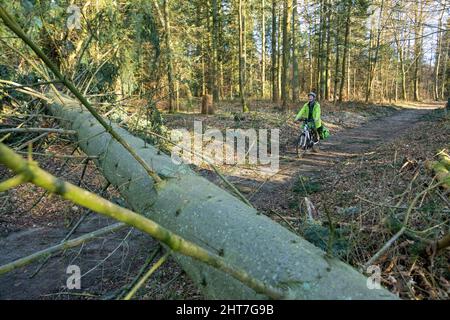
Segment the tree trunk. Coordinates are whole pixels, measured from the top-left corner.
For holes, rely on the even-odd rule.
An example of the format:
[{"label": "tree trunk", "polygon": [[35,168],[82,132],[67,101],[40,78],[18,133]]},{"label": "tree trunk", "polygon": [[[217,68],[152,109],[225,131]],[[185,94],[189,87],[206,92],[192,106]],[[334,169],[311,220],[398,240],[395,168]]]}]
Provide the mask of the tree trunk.
[{"label": "tree trunk", "polygon": [[[443,73],[441,87],[441,99],[443,99],[444,101],[445,95],[445,90],[447,86],[448,83],[449,85],[449,79],[447,75],[448,61],[450,49],[450,41],[448,40],[446,41],[448,41],[446,50],[445,51],[443,65]],[[449,94],[450,92],[450,88],[447,88],[447,94]]]},{"label": "tree trunk", "polygon": [[[205,93],[205,73],[204,66],[203,43],[203,32],[197,31],[196,36],[199,40],[196,45],[196,54],[200,59],[200,67],[198,72],[198,76],[200,79],[200,84],[197,86],[195,86],[195,90],[194,92],[195,96],[203,96]],[[196,23],[195,25],[198,31],[202,24],[202,18],[201,20],[202,12],[202,6],[197,4],[196,9]]]},{"label": "tree trunk", "polygon": [[[441,59],[442,43],[444,33],[440,32],[437,36],[436,56],[435,60],[434,77],[434,89],[433,87],[434,98],[437,102],[439,99],[439,71]],[[439,16],[438,28],[439,32],[442,28],[442,22],[444,11],[445,13],[446,4],[444,3],[440,17]]]},{"label": "tree trunk", "polygon": [[239,0],[238,16],[239,24],[239,85],[241,105],[243,113],[248,111],[245,96],[245,62],[244,47],[243,49],[245,39],[244,30],[243,5],[243,0]]},{"label": "tree trunk", "polygon": [[306,91],[313,91],[317,92],[317,86],[315,89],[314,86],[317,82],[315,78],[316,77],[316,73],[314,71],[314,62],[313,47],[314,49],[313,42],[313,27],[311,22],[309,22],[308,35],[308,44],[309,42],[308,50],[309,66],[308,70],[309,78],[309,87]]},{"label": "tree trunk", "polygon": [[206,93],[206,76],[205,63],[203,55],[202,55],[201,59],[202,77],[202,85],[201,83],[202,88],[201,93],[203,97]]},{"label": "tree trunk", "polygon": [[289,68],[290,42],[289,32],[290,30],[289,26],[290,24],[291,4],[290,0],[284,0],[283,13],[283,19],[282,23],[283,29],[283,37],[282,60],[282,67],[281,90],[281,97],[282,101],[283,109],[287,109],[288,97],[289,92],[288,91],[288,72]]},{"label": "tree trunk", "polygon": [[218,102],[219,98],[218,81],[217,82],[218,74],[218,44],[219,38],[218,34],[219,30],[219,19],[218,14],[219,16],[218,9],[217,0],[211,0],[212,18],[212,28],[211,55],[212,53],[211,60],[211,89],[213,97],[213,102]]},{"label": "tree trunk", "polygon": [[281,97],[282,79],[282,24],[283,8],[281,0],[279,3],[279,8],[278,13],[279,11],[278,22],[277,44],[278,51],[277,49],[277,79],[278,97]]},{"label": "tree trunk", "polygon": [[297,56],[297,29],[296,29],[298,21],[297,20],[297,0],[293,0],[292,3],[292,63],[293,67],[292,78],[292,101],[294,102],[298,101],[299,74]]},{"label": "tree trunk", "polygon": [[[339,81],[343,81],[342,80],[339,76],[339,72],[340,52],[339,34],[339,29],[335,30],[335,46],[336,50],[335,59],[335,74],[334,78],[333,97],[333,103],[335,104],[337,99],[338,85]],[[339,20],[337,20],[337,24],[339,24]],[[346,60],[344,59],[343,63]]]},{"label": "tree trunk", "polygon": [[372,63],[372,54],[373,46],[372,48],[373,38],[374,29],[373,27],[374,19],[371,19],[371,25],[369,37],[368,59],[367,66],[367,73],[366,88],[365,92],[366,98],[365,97],[366,102],[368,101],[370,94],[371,90],[370,89],[371,83]]},{"label": "tree trunk", "polygon": [[325,14],[326,2],[328,0],[320,0],[320,12],[319,17],[320,15],[319,37],[318,64],[318,98],[321,99],[325,97],[325,85],[326,87],[325,80],[326,82],[325,75],[326,71],[325,70],[325,58],[326,53],[324,48],[326,39],[326,12]]},{"label": "tree trunk", "polygon": [[[221,256],[231,264],[247,271],[251,276],[275,287],[282,288],[289,287],[289,299],[396,299],[396,296],[384,289],[371,291],[367,286],[367,278],[348,265],[336,259],[327,258],[324,252],[308,242],[255,210],[194,172],[186,164],[176,165],[169,156],[163,154],[159,150],[114,124],[112,126],[136,151],[164,180],[156,185],[139,163],[99,125],[90,113],[86,112],[73,100],[66,98],[64,107],[55,103],[50,106],[50,111],[56,116],[62,118],[62,124],[78,132],[79,147],[88,155],[97,157],[95,163],[109,182],[115,186],[133,210],[153,220],[164,227],[189,240]],[[174,257],[207,298],[214,299],[253,299],[264,298],[230,276],[211,267],[192,259],[175,253]]]},{"label": "tree trunk", "polygon": [[207,94],[202,97],[201,113],[206,115],[207,114],[214,114],[214,108],[213,99],[212,95]]},{"label": "tree trunk", "polygon": [[331,11],[330,4],[328,0],[325,0],[325,4],[326,22],[325,33],[326,31],[326,46],[325,67],[325,82],[324,86],[325,96],[324,96],[326,100],[329,100],[330,92],[330,77],[331,79],[330,70],[330,65],[331,47],[330,40],[331,36],[330,23]]},{"label": "tree trunk", "polygon": [[369,62],[369,70],[368,81],[366,91],[366,96],[365,100],[367,103],[372,93],[372,91],[373,81],[375,77],[375,73],[377,65],[379,53],[380,46],[380,42],[382,30],[382,21],[384,5],[384,0],[382,0],[381,3],[378,24],[377,33],[377,37],[375,49],[375,55],[372,64],[372,61]]},{"label": "tree trunk", "polygon": [[398,45],[400,63],[401,75],[402,96],[402,98],[405,102],[407,100],[406,85],[406,73],[404,59],[404,54],[403,47],[400,48]]},{"label": "tree trunk", "polygon": [[350,2],[346,0],[347,4],[347,8],[346,6],[347,11],[346,18],[345,29],[344,44],[344,48],[342,66],[342,70],[341,81],[339,91],[339,102],[343,102],[343,91],[346,78],[346,70],[347,66],[346,65],[346,61],[349,49],[349,37],[350,33],[351,15],[351,10],[352,6]]},{"label": "tree trunk", "polygon": [[170,21],[169,0],[164,0],[164,13],[165,35],[165,44],[167,52],[167,74],[168,84],[169,108],[169,112],[172,113],[175,111],[174,100],[174,91],[173,70],[172,53],[171,42]]},{"label": "tree trunk", "polygon": [[261,33],[262,31],[261,38],[262,36],[261,53],[261,95],[264,100],[265,96],[265,85],[266,77],[265,73],[266,65],[266,41],[265,36],[266,38],[265,21],[265,0],[262,0],[262,6],[261,11],[262,9],[261,16],[262,14]]},{"label": "tree trunk", "polygon": [[[348,48],[347,59],[346,63],[347,65],[347,78],[346,95],[346,99],[349,100],[350,100],[350,94],[351,82],[351,78],[350,74],[351,70],[350,65],[351,67],[351,57],[352,49],[350,48]],[[349,39],[351,39],[351,29],[350,27],[349,34]]]},{"label": "tree trunk", "polygon": [[276,0],[272,0],[272,19],[271,42],[271,54],[272,64],[271,68],[272,82],[272,102],[277,103],[279,99],[278,92],[278,84],[277,61],[277,24],[277,17],[276,6],[277,2]]},{"label": "tree trunk", "polygon": [[415,59],[414,63],[413,78],[413,87],[414,101],[420,101],[420,81],[419,74],[422,64],[422,49],[423,40],[422,36],[423,28],[423,3],[416,3],[415,20],[415,32],[414,51]]}]

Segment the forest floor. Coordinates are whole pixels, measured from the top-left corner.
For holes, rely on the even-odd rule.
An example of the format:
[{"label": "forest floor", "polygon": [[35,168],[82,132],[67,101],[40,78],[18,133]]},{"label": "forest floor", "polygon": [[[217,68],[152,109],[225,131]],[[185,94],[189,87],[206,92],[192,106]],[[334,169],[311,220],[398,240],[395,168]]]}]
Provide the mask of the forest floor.
[{"label": "forest floor", "polygon": [[[201,120],[204,128],[280,129],[280,170],[275,174],[267,174],[251,166],[220,166],[221,171],[260,211],[327,251],[329,224],[336,226],[338,236],[331,248],[336,255],[356,267],[363,264],[395,233],[386,222],[387,218],[400,216],[413,195],[432,178],[423,170],[423,160],[432,158],[439,149],[450,148],[449,122],[441,119],[434,109],[443,104],[415,104],[392,106],[353,104],[323,106],[323,119],[333,136],[320,144],[320,152],[307,154],[299,160],[295,153],[294,143],[299,127],[292,122],[294,112],[281,112],[265,102],[256,102],[250,107],[254,110],[242,117],[237,103],[225,103],[219,107],[215,115],[207,116],[185,113],[165,116],[168,128],[193,128],[193,120]],[[46,299],[113,298],[134,278],[147,257],[157,245],[152,239],[136,231],[126,229],[51,258],[38,274],[30,278],[40,263],[35,263],[0,277],[0,299],[23,298]],[[0,265],[60,242],[74,224],[84,213],[83,209],[55,197],[44,197],[41,189],[25,185],[0,196]],[[401,238],[398,245],[394,246],[377,262],[381,267],[383,284],[404,299],[447,299],[449,287],[448,250],[435,259],[431,265],[411,251],[415,243],[413,239]],[[145,299],[202,299],[201,295],[189,279],[172,260],[157,271],[139,297]],[[91,163],[85,164],[76,160],[36,157],[42,167],[57,175],[90,190],[100,193],[105,180]],[[439,237],[448,227],[449,204],[445,195],[434,194],[428,199],[424,198],[412,224],[418,230],[433,229],[426,237]],[[83,274],[81,290],[65,290],[66,269],[69,264],[80,265]],[[97,229],[111,222],[91,213],[72,237]],[[61,154],[70,154],[72,146],[59,139],[49,140],[47,151],[56,151]],[[306,225],[305,196],[315,205],[314,217],[318,226],[313,230]],[[207,178],[221,186],[220,181],[206,165],[194,168]],[[109,188],[104,196],[123,205],[114,188]],[[9,176],[5,168],[0,168],[0,181]],[[403,202],[397,202],[399,193]],[[393,201],[396,207],[404,209],[395,211]],[[331,217],[325,214],[332,211]]]}]

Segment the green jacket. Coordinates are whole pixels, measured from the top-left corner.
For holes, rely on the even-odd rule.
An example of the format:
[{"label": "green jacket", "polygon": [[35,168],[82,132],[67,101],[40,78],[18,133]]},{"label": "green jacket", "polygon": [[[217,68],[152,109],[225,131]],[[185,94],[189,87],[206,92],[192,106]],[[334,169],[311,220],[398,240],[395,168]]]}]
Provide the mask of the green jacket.
[{"label": "green jacket", "polygon": [[[320,105],[316,100],[315,102],[312,115],[314,120],[315,127],[317,128],[321,127],[321,112]],[[308,102],[303,105],[303,106],[299,111],[295,119],[296,120],[304,118],[307,119],[309,115],[309,109]]]}]

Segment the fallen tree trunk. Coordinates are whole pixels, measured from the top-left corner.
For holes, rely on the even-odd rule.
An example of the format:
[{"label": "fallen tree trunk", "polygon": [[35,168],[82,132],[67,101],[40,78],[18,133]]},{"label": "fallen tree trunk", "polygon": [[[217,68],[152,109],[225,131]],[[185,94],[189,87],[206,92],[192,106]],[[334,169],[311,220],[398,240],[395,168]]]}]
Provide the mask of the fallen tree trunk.
[{"label": "fallen tree trunk", "polygon": [[[367,278],[348,265],[338,260],[327,258],[323,251],[274,222],[220,188],[194,173],[187,165],[175,165],[169,156],[161,153],[157,149],[113,124],[114,129],[156,172],[164,180],[156,184],[139,163],[87,112],[75,101],[64,97],[64,107],[59,102],[51,105],[50,109],[52,113],[64,119],[62,125],[69,129],[77,131],[79,147],[88,155],[98,157],[94,161],[110,183],[116,186],[133,210],[146,216],[179,235],[223,257],[231,264],[247,271],[251,276],[277,288],[289,290],[289,297],[297,299],[396,299],[394,295],[383,289],[369,290],[367,284]],[[175,254],[175,258],[191,278],[199,287],[206,297],[216,299],[256,299],[265,298],[228,275],[191,258]]]}]

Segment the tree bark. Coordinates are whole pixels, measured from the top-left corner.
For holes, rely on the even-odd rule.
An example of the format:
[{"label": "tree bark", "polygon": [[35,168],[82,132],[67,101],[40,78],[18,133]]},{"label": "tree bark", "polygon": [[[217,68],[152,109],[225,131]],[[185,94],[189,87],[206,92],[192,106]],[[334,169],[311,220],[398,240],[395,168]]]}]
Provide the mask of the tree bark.
[{"label": "tree bark", "polygon": [[213,98],[213,102],[218,103],[219,99],[218,80],[217,82],[218,74],[218,46],[219,38],[218,34],[219,30],[219,19],[218,15],[219,15],[218,9],[217,0],[211,0],[212,18],[212,38],[211,45],[212,43],[211,54],[211,89]]},{"label": "tree bark", "polygon": [[244,43],[245,39],[244,30],[243,5],[243,0],[239,0],[238,16],[239,24],[239,85],[241,105],[243,113],[248,111],[245,96],[245,64]]},{"label": "tree bark", "polygon": [[447,86],[447,94],[449,94],[450,92],[450,88],[448,88],[449,80],[447,76],[448,61],[450,49],[450,41],[448,40],[446,51],[445,49],[445,52],[443,64],[443,73],[441,87],[441,99],[445,99],[445,95],[446,91],[445,90]]},{"label": "tree bark", "polygon": [[406,73],[404,59],[404,49],[400,44],[398,37],[394,31],[395,42],[396,41],[400,65],[401,84],[402,92],[402,100],[407,100],[406,87]]},{"label": "tree bark", "polygon": [[349,50],[349,41],[351,18],[351,10],[352,6],[350,2],[346,0],[347,6],[346,8],[347,10],[345,27],[344,46],[343,56],[342,67],[342,72],[340,85],[339,92],[339,102],[343,102],[343,92],[344,86],[346,79],[347,74],[346,73],[346,61]]},{"label": "tree bark", "polygon": [[413,75],[413,89],[414,101],[420,101],[420,81],[419,74],[421,66],[422,66],[423,42],[422,34],[423,30],[423,4],[418,2],[416,3],[415,20],[415,24],[414,55],[415,57]]},{"label": "tree bark", "polygon": [[[340,54],[340,50],[339,35],[340,33],[338,28],[336,31],[335,29],[335,46],[336,50],[335,59],[335,74],[334,78],[333,97],[333,103],[335,104],[337,99],[338,87],[339,81],[343,81],[342,80],[339,75],[339,70]],[[338,19],[337,24],[339,24],[339,20]]]},{"label": "tree bark", "polygon": [[379,53],[380,46],[380,42],[382,30],[382,21],[384,6],[384,0],[381,1],[380,10],[378,23],[377,34],[377,38],[375,48],[375,55],[373,61],[369,60],[369,69],[368,80],[367,84],[365,101],[368,102],[369,99],[372,93],[372,91],[373,81],[375,77],[375,73],[377,65]]},{"label": "tree bark", "polygon": [[282,79],[282,26],[283,8],[281,0],[279,3],[279,7],[278,12],[279,13],[278,20],[277,44],[277,79],[278,97],[281,97]]},{"label": "tree bark", "polygon": [[[442,41],[444,33],[440,32],[437,36],[436,56],[435,60],[434,77],[434,98],[437,102],[439,99],[439,73],[441,58],[442,45]],[[445,1],[444,3],[440,17],[439,16],[438,28],[439,32],[442,28],[442,21],[446,6]]]},{"label": "tree bark", "polygon": [[277,2],[276,0],[272,0],[272,19],[271,42],[271,59],[272,64],[271,68],[272,82],[272,100],[275,104],[279,101],[278,90],[278,84],[277,61],[277,28],[278,30],[277,23],[277,13],[276,6]]},{"label": "tree bark", "polygon": [[281,96],[283,107],[283,109],[287,109],[287,105],[289,97],[288,96],[288,81],[289,59],[291,46],[290,45],[290,39],[289,34],[290,28],[290,17],[292,8],[290,0],[284,0],[283,13],[283,19],[282,23],[283,31],[283,37],[282,60],[282,67],[281,90]]},{"label": "tree bark", "polygon": [[169,0],[164,0],[164,10],[165,38],[165,42],[167,53],[167,73],[168,85],[169,107],[169,112],[171,113],[175,112],[174,99],[174,94],[173,69],[172,54],[171,39],[169,9]]},{"label": "tree bark", "polygon": [[261,95],[263,99],[265,98],[265,94],[266,68],[266,41],[265,36],[266,38],[265,21],[265,0],[262,0],[261,9],[261,14],[262,18],[261,29],[262,34],[261,35],[262,39],[261,50]]},{"label": "tree bark", "polygon": [[293,68],[292,77],[292,101],[294,102],[298,101],[299,74],[297,56],[297,22],[298,24],[297,17],[297,0],[293,0],[292,3],[292,64]]},{"label": "tree bark", "polygon": [[323,33],[324,27],[323,28],[324,22],[324,0],[319,0],[319,18],[318,37],[317,46],[318,44],[317,59],[317,74],[316,78],[317,82],[316,87],[317,85],[317,95],[320,100],[324,96],[323,87],[324,76],[323,75],[323,49],[324,37]]},{"label": "tree bark", "polygon": [[325,100],[329,100],[330,90],[330,63],[331,49],[331,45],[330,41],[331,35],[330,25],[331,21],[331,11],[330,4],[328,0],[325,0],[325,4],[326,24],[325,28],[326,38],[326,45],[325,68],[325,82],[324,84]]},{"label": "tree bark", "polygon": [[207,114],[214,114],[213,98],[212,95],[207,94],[202,97],[201,109],[201,113],[206,115]]}]

